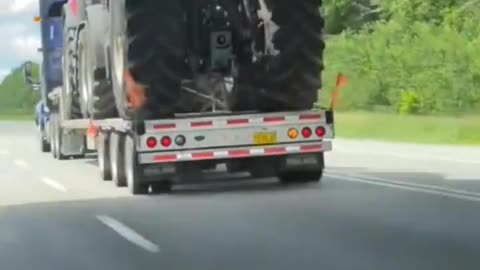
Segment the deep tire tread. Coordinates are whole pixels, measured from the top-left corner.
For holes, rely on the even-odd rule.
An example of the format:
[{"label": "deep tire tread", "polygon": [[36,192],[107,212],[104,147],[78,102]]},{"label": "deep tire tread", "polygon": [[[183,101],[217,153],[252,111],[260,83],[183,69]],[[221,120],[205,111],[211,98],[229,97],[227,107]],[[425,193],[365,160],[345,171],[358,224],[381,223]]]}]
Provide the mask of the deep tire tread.
[{"label": "deep tire tread", "polygon": [[325,48],[323,37],[324,21],[320,12],[321,0],[301,0],[297,1],[285,0],[278,0],[271,3],[274,22],[280,27],[273,37],[274,46],[281,52],[278,56],[273,57],[273,61],[267,61],[268,70],[263,74],[265,79],[260,78],[261,83],[257,82],[255,88],[262,85],[265,90],[264,95],[260,97],[261,101],[256,109],[267,111],[292,110],[311,110],[318,99],[318,92],[322,86],[321,74],[324,68],[323,63],[323,52]]}]

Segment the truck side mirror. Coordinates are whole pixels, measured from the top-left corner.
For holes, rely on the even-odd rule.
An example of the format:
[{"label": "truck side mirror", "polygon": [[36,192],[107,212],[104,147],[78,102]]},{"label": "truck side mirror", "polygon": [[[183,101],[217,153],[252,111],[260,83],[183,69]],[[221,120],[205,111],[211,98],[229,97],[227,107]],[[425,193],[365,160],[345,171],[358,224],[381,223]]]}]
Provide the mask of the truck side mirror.
[{"label": "truck side mirror", "polygon": [[32,90],[36,91],[40,90],[41,86],[39,82],[35,81],[33,78],[33,63],[30,61],[23,63],[23,75],[25,83],[31,86],[32,88]]},{"label": "truck side mirror", "polygon": [[31,66],[33,66],[32,62],[27,62],[23,64],[23,74],[24,80],[27,84],[31,85],[35,84],[32,78],[33,70],[32,72],[33,67]]}]

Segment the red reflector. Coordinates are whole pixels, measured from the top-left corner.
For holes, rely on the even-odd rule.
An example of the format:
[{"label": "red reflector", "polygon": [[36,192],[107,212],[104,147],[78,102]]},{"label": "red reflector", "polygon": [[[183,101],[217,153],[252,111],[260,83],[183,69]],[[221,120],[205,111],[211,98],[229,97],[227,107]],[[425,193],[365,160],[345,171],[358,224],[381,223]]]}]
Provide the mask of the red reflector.
[{"label": "red reflector", "polygon": [[301,146],[300,148],[301,152],[318,152],[322,151],[323,148],[322,145],[304,145],[306,146]]},{"label": "red reflector", "polygon": [[155,148],[157,145],[157,139],[153,137],[149,137],[146,142],[147,146],[150,148]]},{"label": "red reflector", "polygon": [[228,120],[227,123],[229,125],[242,125],[250,123],[248,119],[230,119],[232,120]]},{"label": "red reflector", "polygon": [[325,136],[326,132],[325,128],[323,127],[317,127],[316,130],[316,134],[318,137],[322,137]]},{"label": "red reflector", "polygon": [[159,162],[160,163],[165,162],[169,162],[177,160],[177,156],[175,155],[161,155],[159,156],[155,156],[154,159],[155,162]]},{"label": "red reflector", "polygon": [[304,138],[308,138],[311,137],[312,133],[312,130],[310,128],[306,127],[302,129],[302,135]]},{"label": "red reflector", "polygon": [[169,136],[165,136],[161,138],[161,143],[163,147],[167,147],[171,145],[172,141],[170,137]]},{"label": "red reflector", "polygon": [[154,129],[159,130],[175,129],[176,128],[176,124],[172,124],[174,123],[170,124],[157,124],[153,126]]},{"label": "red reflector", "polygon": [[248,150],[233,150],[228,152],[228,155],[232,157],[245,157],[250,156],[250,151]]},{"label": "red reflector", "polygon": [[304,114],[306,115],[301,115],[299,116],[299,120],[304,121],[317,120],[321,120],[321,115],[319,114]]},{"label": "red reflector", "polygon": [[266,148],[264,151],[266,155],[278,155],[287,153],[287,152],[286,148],[282,147],[278,147],[276,148]]},{"label": "red reflector", "polygon": [[214,153],[212,152],[201,152],[199,153],[193,153],[192,155],[192,159],[198,159],[196,160],[203,159],[210,159],[214,158]]},{"label": "red reflector", "polygon": [[191,125],[192,128],[200,128],[209,127],[213,126],[213,122],[211,121],[206,121],[204,122],[192,122]]},{"label": "red reflector", "polygon": [[285,121],[285,117],[265,117],[264,120],[264,122],[269,123],[274,123],[283,122]]}]

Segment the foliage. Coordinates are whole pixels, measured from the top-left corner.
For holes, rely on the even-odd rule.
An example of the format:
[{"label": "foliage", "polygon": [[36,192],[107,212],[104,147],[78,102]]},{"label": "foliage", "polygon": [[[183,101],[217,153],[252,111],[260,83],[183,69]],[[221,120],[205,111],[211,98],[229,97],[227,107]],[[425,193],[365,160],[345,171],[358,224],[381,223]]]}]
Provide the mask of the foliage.
[{"label": "foliage", "polygon": [[461,113],[480,110],[480,22],[479,1],[431,0],[383,0],[378,2],[384,19],[371,24],[365,24],[359,31],[345,30],[340,34],[328,39],[326,54],[326,71],[324,75],[326,82],[325,95],[332,88],[336,73],[340,71],[349,77],[349,86],[342,91],[340,108],[346,110],[382,110],[413,114],[448,113]]},{"label": "foliage", "polygon": [[[34,92],[30,87],[25,84],[21,68],[20,67],[13,70],[11,74],[8,75],[0,85],[0,114],[2,115],[33,114],[34,108],[35,103],[39,100],[39,95],[38,91]],[[35,66],[34,75],[38,73],[38,66]]]}]

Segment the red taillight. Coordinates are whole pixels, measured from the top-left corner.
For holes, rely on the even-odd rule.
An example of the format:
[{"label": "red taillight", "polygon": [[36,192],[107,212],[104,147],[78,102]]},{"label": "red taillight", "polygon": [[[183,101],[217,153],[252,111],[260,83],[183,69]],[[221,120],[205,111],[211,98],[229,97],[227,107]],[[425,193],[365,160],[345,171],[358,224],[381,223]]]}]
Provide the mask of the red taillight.
[{"label": "red taillight", "polygon": [[157,139],[153,137],[149,137],[146,142],[147,146],[150,148],[155,148],[157,145]]},{"label": "red taillight", "polygon": [[306,127],[302,129],[302,135],[304,138],[308,138],[311,137],[312,133],[312,130],[310,128]]},{"label": "red taillight", "polygon": [[325,136],[326,132],[325,128],[323,127],[317,127],[316,130],[316,134],[318,137],[322,137]]},{"label": "red taillight", "polygon": [[163,147],[167,147],[171,145],[172,141],[170,137],[169,136],[165,136],[161,138],[161,144]]}]

